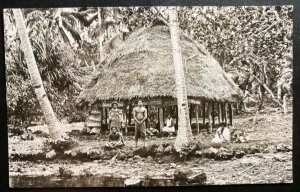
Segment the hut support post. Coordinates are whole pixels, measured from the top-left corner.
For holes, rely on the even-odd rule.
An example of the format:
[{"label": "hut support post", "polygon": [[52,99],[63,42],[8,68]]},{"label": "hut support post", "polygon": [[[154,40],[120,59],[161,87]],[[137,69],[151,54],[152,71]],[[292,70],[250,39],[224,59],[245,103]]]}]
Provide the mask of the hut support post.
[{"label": "hut support post", "polygon": [[163,112],[163,108],[161,108],[163,107],[159,108],[159,121],[160,129],[160,133],[162,133],[162,129],[164,126],[164,121]]},{"label": "hut support post", "polygon": [[208,121],[209,119],[208,124],[209,128],[208,126],[208,132],[210,132],[211,134],[212,130],[212,114],[211,116],[212,109],[212,105],[210,101],[208,104]]},{"label": "hut support post", "polygon": [[224,103],[222,101],[221,106],[221,112],[222,116],[221,114],[222,120],[223,123],[225,119]]},{"label": "hut support post", "polygon": [[177,105],[175,106],[176,112],[176,121],[177,131],[178,129],[178,106]]},{"label": "hut support post", "polygon": [[131,103],[129,103],[129,108],[128,121],[128,125],[131,125],[131,118],[132,110]]},{"label": "hut support post", "polygon": [[236,104],[236,110],[235,114],[239,114],[239,108],[240,110],[239,101],[237,101]]},{"label": "hut support post", "polygon": [[203,110],[202,114],[203,118],[203,125],[205,125],[205,118],[206,114],[205,113],[205,103],[206,105],[205,101],[201,102],[203,103],[202,106],[202,110]]},{"label": "hut support post", "polygon": [[212,102],[212,124],[214,127],[215,123],[215,110],[214,112],[215,108],[215,104],[216,103]]},{"label": "hut support post", "polygon": [[126,136],[128,132],[127,125],[127,105],[124,105],[124,110],[123,108],[124,113],[124,117],[125,127],[125,134]]},{"label": "hut support post", "polygon": [[222,102],[218,103],[218,114],[219,124],[222,123],[222,107],[221,103]]},{"label": "hut support post", "polygon": [[104,113],[104,108],[102,106],[101,111],[101,128],[103,127],[102,124],[103,126]]},{"label": "hut support post", "polygon": [[195,114],[196,122],[197,132],[199,135],[200,131],[199,122],[198,116],[199,112],[199,105],[196,104],[195,107]]},{"label": "hut support post", "polygon": [[232,105],[234,104],[230,103],[229,106],[229,122],[232,127],[233,124],[233,114]]},{"label": "hut support post", "polygon": [[228,118],[227,107],[227,103],[224,103],[224,110],[225,124],[229,123],[228,122]]},{"label": "hut support post", "polygon": [[102,107],[102,116],[101,114],[102,120],[101,118],[102,124],[106,124],[105,121],[105,109],[106,108]]},{"label": "hut support post", "polygon": [[193,105],[191,103],[189,106],[189,114],[190,120],[190,124],[192,124],[192,115]]}]

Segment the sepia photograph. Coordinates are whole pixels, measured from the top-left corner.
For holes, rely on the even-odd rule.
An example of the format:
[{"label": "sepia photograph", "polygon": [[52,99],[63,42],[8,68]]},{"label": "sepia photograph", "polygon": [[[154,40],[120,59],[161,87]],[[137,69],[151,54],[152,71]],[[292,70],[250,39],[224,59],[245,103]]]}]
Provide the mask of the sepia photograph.
[{"label": "sepia photograph", "polygon": [[8,8],[3,10],[8,141],[9,188],[122,187],[155,187],[293,183],[293,9],[292,5],[272,6],[162,6],[94,7],[28,8]]}]

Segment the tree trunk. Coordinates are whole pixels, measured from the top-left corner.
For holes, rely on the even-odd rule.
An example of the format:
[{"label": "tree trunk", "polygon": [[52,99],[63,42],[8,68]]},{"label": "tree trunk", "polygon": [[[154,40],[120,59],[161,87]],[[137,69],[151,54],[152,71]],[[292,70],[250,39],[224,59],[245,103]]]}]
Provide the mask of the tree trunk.
[{"label": "tree trunk", "polygon": [[60,124],[55,115],[51,105],[46,94],[38,68],[36,63],[31,45],[26,31],[26,28],[21,9],[13,9],[14,18],[15,18],[16,25],[21,41],[21,47],[24,53],[25,58],[29,73],[31,78],[31,82],[33,87],[42,111],[52,139],[57,140],[62,138],[62,133],[61,129]]},{"label": "tree trunk", "polygon": [[178,124],[178,133],[176,138],[174,148],[175,146],[176,151],[180,151],[182,147],[189,145],[190,138],[192,135],[189,114],[187,95],[187,92],[185,78],[183,62],[181,50],[180,39],[180,32],[178,20],[178,15],[175,7],[170,7],[169,10],[170,29],[172,49],[173,55],[173,61],[175,70],[176,90],[177,101],[179,121]]},{"label": "tree trunk", "polygon": [[264,88],[263,91],[260,87],[261,93],[260,103],[258,109],[259,111],[263,109],[264,102],[265,96],[265,92]]},{"label": "tree trunk", "polygon": [[61,14],[61,9],[59,8],[55,9],[57,10],[55,16],[56,17],[58,18],[58,25],[61,32],[62,38],[63,38],[65,42],[67,42],[72,49],[74,49],[74,44],[75,46],[76,42],[72,37],[68,31],[67,31],[63,25]]},{"label": "tree trunk", "polygon": [[286,114],[287,112],[286,98],[286,94],[284,94],[283,97],[283,113]]},{"label": "tree trunk", "polygon": [[[100,34],[99,39],[99,65],[100,65],[102,57],[102,51],[103,47],[102,46],[103,36],[104,35]],[[99,8],[97,9],[98,13],[98,24],[100,28],[102,24],[101,12],[101,8]]]}]

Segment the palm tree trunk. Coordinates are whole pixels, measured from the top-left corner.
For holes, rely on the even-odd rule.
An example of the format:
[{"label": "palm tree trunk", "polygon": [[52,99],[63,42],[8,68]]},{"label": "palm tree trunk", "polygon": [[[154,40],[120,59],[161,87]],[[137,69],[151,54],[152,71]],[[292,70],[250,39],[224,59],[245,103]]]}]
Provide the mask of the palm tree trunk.
[{"label": "palm tree trunk", "polygon": [[56,10],[55,17],[59,18],[58,19],[58,26],[60,30],[62,37],[66,43],[68,43],[71,48],[73,49],[74,47],[75,41],[71,36],[68,31],[67,31],[63,25],[63,23],[61,13],[61,8],[57,8]]},{"label": "palm tree trunk", "polygon": [[[102,37],[104,35],[100,34],[99,39],[99,65],[101,62],[102,57],[101,59],[102,55],[102,53],[101,53],[103,48],[102,45],[102,40],[103,42]],[[98,25],[101,26],[102,24],[101,12],[101,8],[98,7],[97,12],[98,10],[97,14],[98,12]]]},{"label": "palm tree trunk", "polygon": [[178,113],[179,122],[178,123],[178,133],[175,142],[175,147],[176,151],[180,151],[182,147],[183,147],[189,144],[190,138],[192,135],[190,122],[189,117],[188,103],[187,96],[187,92],[185,79],[184,68],[182,60],[182,56],[180,42],[180,33],[178,21],[178,15],[175,7],[170,7],[169,10],[170,30],[171,36],[171,40],[173,55],[173,61],[175,70],[176,90]]},{"label": "palm tree trunk", "polygon": [[62,134],[61,130],[60,125],[55,115],[51,105],[49,101],[43,86],[42,80],[36,63],[31,45],[26,31],[26,28],[21,9],[13,9],[14,18],[15,18],[16,25],[21,41],[21,47],[24,53],[29,73],[31,78],[31,82],[38,100],[45,118],[51,137],[53,140],[57,140],[61,138]]}]

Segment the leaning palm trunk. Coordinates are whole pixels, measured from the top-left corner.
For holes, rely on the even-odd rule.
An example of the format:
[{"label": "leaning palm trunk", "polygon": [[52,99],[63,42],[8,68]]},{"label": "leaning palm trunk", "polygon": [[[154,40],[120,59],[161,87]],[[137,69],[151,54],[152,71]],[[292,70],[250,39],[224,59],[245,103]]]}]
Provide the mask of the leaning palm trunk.
[{"label": "leaning palm trunk", "polygon": [[[100,57],[102,57],[102,53],[101,53],[103,48],[102,45],[103,38],[101,37],[104,35],[100,34],[99,37],[99,65],[100,63],[102,58]],[[98,7],[97,9],[98,13],[98,25],[101,26],[102,24],[101,12],[101,8]]]},{"label": "leaning palm trunk", "polygon": [[53,140],[57,140],[61,138],[62,134],[61,132],[60,125],[55,115],[51,105],[49,101],[43,86],[41,77],[36,63],[31,45],[26,31],[26,28],[21,9],[13,9],[14,18],[15,18],[16,25],[21,41],[21,47],[24,53],[29,73],[31,78],[31,82],[38,100],[45,118],[51,137]]},{"label": "leaning palm trunk", "polygon": [[169,7],[169,13],[171,40],[173,56],[173,61],[175,70],[176,90],[177,101],[178,109],[178,133],[175,142],[175,147],[176,151],[181,151],[182,147],[187,146],[190,140],[191,135],[191,127],[189,117],[188,103],[187,96],[187,91],[185,79],[184,68],[182,60],[182,56],[180,42],[180,35],[177,12],[175,7]]}]

